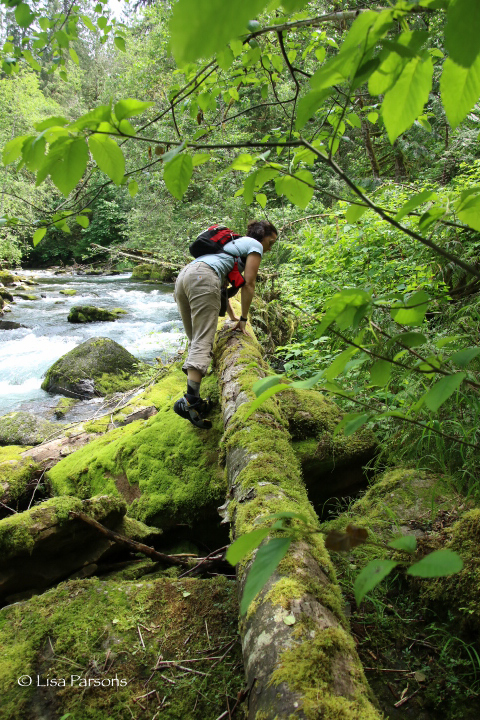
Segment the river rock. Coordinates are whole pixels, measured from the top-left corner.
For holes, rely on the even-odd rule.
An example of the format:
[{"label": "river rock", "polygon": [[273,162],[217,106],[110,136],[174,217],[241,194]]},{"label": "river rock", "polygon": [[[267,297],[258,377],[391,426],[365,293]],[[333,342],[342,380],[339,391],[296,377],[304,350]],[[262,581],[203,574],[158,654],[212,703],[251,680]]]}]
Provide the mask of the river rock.
[{"label": "river rock", "polygon": [[0,297],[7,301],[12,302],[14,298],[13,297],[12,293],[9,292],[6,288],[2,287],[0,287]]},{"label": "river rock", "polygon": [[77,293],[76,289],[73,288],[69,289],[59,290],[60,294],[62,294],[66,296],[75,296]]},{"label": "river rock", "polygon": [[0,321],[0,330],[11,330],[21,328],[25,328],[27,327],[19,323],[11,321]]},{"label": "river rock", "polygon": [[135,267],[132,272],[131,279],[134,280],[139,280],[147,282],[170,282],[174,281],[179,271],[173,268],[168,268],[153,264],[142,264]]},{"label": "river rock", "polygon": [[8,270],[0,270],[0,281],[2,284],[7,286],[12,285],[16,282],[18,282],[19,278]]},{"label": "river rock", "polygon": [[68,318],[68,321],[72,323],[83,323],[109,321],[114,321],[122,314],[127,314],[124,310],[117,308],[110,310],[93,306],[74,306],[70,311]]},{"label": "river rock", "polygon": [[63,425],[51,422],[28,412],[20,411],[16,411],[0,417],[0,446],[16,445],[29,446],[37,445],[48,439],[52,439],[62,433]]},{"label": "river rock", "polygon": [[24,448],[17,446],[0,447],[0,517],[7,516],[26,507],[29,501],[27,497],[31,498],[34,488],[41,473],[41,467],[32,457],[23,455]]},{"label": "river rock", "polygon": [[48,371],[41,387],[48,392],[55,393],[79,399],[87,399],[96,396],[103,396],[112,392],[124,391],[140,383],[139,374],[153,373],[154,369],[137,359],[120,345],[109,338],[100,337],[89,339],[60,358]]},{"label": "river rock", "polygon": [[32,301],[40,299],[37,295],[24,293],[20,292],[13,292],[14,296],[22,299]]},{"label": "river rock", "polygon": [[81,520],[69,516],[70,511],[83,512],[108,528],[143,542],[161,534],[159,530],[148,528],[142,523],[125,518],[126,504],[121,498],[102,495],[83,501],[68,496],[52,498],[26,511],[0,520],[0,600],[24,591],[40,591],[87,566],[97,565],[102,559],[120,553],[118,545]]}]

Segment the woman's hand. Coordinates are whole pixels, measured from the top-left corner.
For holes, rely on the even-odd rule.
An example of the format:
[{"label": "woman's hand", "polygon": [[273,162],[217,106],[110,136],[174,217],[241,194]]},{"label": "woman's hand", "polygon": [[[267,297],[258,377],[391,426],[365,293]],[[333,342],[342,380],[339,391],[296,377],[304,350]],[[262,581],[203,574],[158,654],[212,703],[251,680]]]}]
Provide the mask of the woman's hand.
[{"label": "woman's hand", "polygon": [[239,331],[243,333],[245,335],[249,335],[246,331],[246,321],[240,320],[238,320],[237,324],[231,329],[234,331]]}]

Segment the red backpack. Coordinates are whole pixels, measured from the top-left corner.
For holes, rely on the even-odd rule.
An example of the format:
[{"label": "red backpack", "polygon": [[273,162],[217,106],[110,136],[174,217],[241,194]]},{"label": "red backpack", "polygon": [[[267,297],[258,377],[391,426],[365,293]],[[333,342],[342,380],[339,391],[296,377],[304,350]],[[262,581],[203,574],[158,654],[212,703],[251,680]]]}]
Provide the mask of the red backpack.
[{"label": "red backpack", "polygon": [[[206,230],[199,234],[195,241],[189,246],[189,251],[194,258],[198,258],[204,255],[222,253],[225,245],[230,242],[242,236],[233,232],[225,226],[216,224],[211,226]],[[238,261],[235,260],[234,267],[226,276],[236,291],[246,283],[238,268]]]}]

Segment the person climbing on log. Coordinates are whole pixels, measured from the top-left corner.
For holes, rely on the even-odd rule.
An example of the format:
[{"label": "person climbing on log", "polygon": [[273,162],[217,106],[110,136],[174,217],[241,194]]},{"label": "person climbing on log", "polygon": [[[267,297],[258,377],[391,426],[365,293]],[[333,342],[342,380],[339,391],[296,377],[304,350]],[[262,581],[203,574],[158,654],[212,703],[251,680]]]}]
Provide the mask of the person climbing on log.
[{"label": "person climbing on log", "polygon": [[236,268],[243,273],[241,289],[241,318],[236,317],[229,300],[226,307],[230,320],[236,323],[231,330],[246,333],[247,316],[254,294],[258,271],[264,253],[270,251],[276,241],[278,233],[274,225],[264,220],[249,222],[246,235],[227,242],[219,252],[199,256],[182,269],[175,284],[174,297],[180,312],[185,331],[189,342],[188,355],[182,369],[187,375],[187,390],[184,396],[175,402],[173,409],[181,418],[188,419],[196,428],[209,429],[213,426],[206,416],[211,409],[210,403],[202,399],[200,395],[201,382],[206,373],[212,358],[212,351],[221,305],[221,295],[227,276]]}]

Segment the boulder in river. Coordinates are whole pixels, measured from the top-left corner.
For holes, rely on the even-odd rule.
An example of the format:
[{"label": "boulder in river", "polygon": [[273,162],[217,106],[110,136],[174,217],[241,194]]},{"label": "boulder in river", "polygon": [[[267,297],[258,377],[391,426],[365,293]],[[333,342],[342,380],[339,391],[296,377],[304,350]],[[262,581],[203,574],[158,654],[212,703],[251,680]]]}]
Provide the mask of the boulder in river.
[{"label": "boulder in river", "polygon": [[0,297],[11,302],[14,300],[13,295],[5,288],[0,286]]},{"label": "boulder in river", "polygon": [[4,285],[12,285],[19,280],[19,278],[8,270],[0,270],[0,282]]},{"label": "boulder in river", "polygon": [[122,314],[126,314],[126,311],[117,308],[110,310],[94,306],[74,306],[70,311],[68,318],[68,321],[72,323],[83,323],[109,321],[114,321]]},{"label": "boulder in river", "polygon": [[53,439],[62,433],[63,425],[51,422],[28,412],[22,411],[16,411],[0,417],[0,446],[18,445],[27,446],[33,446],[41,443],[48,439]]},{"label": "boulder in river", "polygon": [[37,295],[20,292],[15,292],[13,293],[14,297],[18,297],[22,299],[31,301],[40,299]]},{"label": "boulder in river", "polygon": [[154,368],[140,361],[120,345],[111,339],[103,337],[89,339],[64,355],[50,367],[41,388],[49,392],[79,399],[87,399],[97,396],[104,396],[110,393],[125,391],[140,384],[146,378],[155,372]]},{"label": "boulder in river", "polygon": [[134,280],[140,280],[146,282],[173,282],[178,274],[178,269],[160,266],[155,264],[148,264],[144,264],[138,265],[133,269],[131,279]]},{"label": "boulder in river", "polygon": [[59,290],[60,294],[62,294],[66,296],[75,296],[77,293],[76,289],[72,288],[68,288],[70,289]]},{"label": "boulder in river", "polygon": [[25,328],[27,327],[19,323],[11,321],[0,321],[0,330],[11,330],[21,328]]}]

